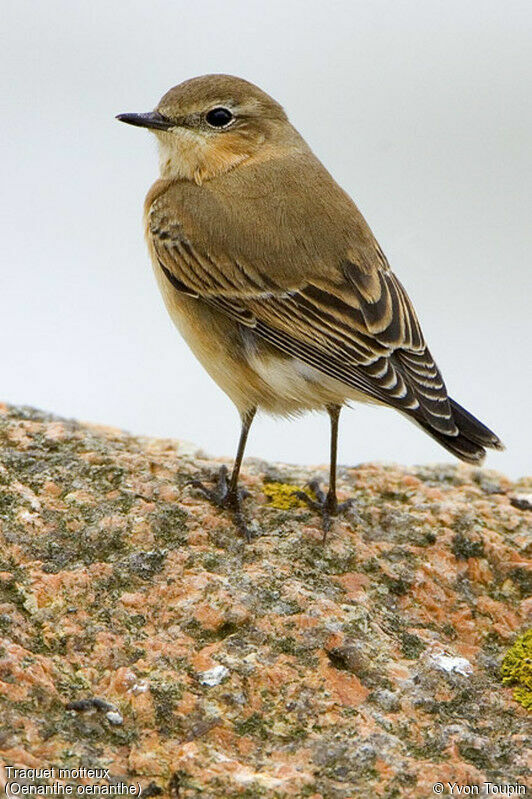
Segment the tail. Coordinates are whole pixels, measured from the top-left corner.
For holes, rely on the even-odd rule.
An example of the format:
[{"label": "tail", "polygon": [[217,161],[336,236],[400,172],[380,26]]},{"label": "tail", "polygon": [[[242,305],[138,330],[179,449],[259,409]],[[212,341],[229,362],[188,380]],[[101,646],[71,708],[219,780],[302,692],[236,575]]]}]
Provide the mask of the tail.
[{"label": "tail", "polygon": [[415,421],[440,444],[459,459],[477,465],[482,463],[486,454],[486,448],[491,448],[503,451],[504,446],[498,436],[455,401],[449,397],[454,421],[459,431],[458,435],[453,436],[442,433],[436,430],[422,417],[416,417]]}]

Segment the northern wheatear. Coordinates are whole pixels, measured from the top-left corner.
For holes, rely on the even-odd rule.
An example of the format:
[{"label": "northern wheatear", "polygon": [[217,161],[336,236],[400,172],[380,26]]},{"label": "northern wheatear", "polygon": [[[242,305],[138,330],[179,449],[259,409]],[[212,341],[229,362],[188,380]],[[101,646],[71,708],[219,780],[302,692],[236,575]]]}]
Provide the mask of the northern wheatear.
[{"label": "northern wheatear", "polygon": [[338,185],[290,123],[282,107],[266,93],[245,80],[225,75],[209,75],[186,81],[167,92],[152,113],[118,115],[119,120],[154,131],[159,142],[160,176],[148,193],[145,205],[146,236],[158,283],[171,317],[198,359],[235,404],[242,418],[242,431],[231,479],[223,469],[215,491],[203,490],[220,505],[233,508],[239,528],[247,533],[238,478],[248,432],[256,409],[289,417],[308,410],[327,409],[331,419],[331,452],[329,492],[308,503],[322,513],[325,533],[339,508],[336,495],[336,451],[340,407],[352,400],[380,403],[398,409],[461,460],[480,465],[487,447],[502,449],[500,438],[448,396],[444,381],[428,349],[413,306],[356,205]]}]

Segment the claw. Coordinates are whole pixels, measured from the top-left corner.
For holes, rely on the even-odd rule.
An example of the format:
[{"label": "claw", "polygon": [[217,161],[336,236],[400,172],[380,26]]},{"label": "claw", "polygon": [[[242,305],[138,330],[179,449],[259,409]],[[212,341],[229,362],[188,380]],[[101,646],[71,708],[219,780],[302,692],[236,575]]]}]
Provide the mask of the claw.
[{"label": "claw", "polygon": [[349,499],[339,504],[335,494],[325,493],[321,488],[318,480],[311,480],[307,485],[310,490],[314,493],[316,499],[311,498],[306,492],[302,491],[295,492],[295,496],[306,503],[310,508],[321,515],[322,519],[323,538],[322,540],[324,544],[332,524],[333,517],[345,512],[353,506],[356,502],[354,498]]},{"label": "claw", "polygon": [[350,499],[344,501],[338,505],[338,513],[342,513],[348,510],[356,504],[356,500],[354,498],[350,498]]},{"label": "claw", "polygon": [[310,497],[306,492],[302,491],[295,491],[293,495],[297,498],[303,501],[312,509],[316,511],[321,511],[321,505]]},{"label": "claw", "polygon": [[245,489],[238,488],[232,492],[229,489],[228,472],[227,467],[224,465],[220,467],[216,480],[215,488],[208,488],[200,479],[193,479],[186,483],[196,488],[211,502],[217,507],[223,509],[232,509],[235,525],[248,542],[251,541],[251,534],[246,522],[242,506],[243,500],[251,494]]}]

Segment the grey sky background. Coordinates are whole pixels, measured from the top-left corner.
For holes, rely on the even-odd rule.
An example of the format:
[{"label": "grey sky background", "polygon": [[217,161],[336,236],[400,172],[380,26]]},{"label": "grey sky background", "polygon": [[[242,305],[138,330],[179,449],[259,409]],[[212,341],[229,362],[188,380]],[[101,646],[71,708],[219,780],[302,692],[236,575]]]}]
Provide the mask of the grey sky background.
[{"label": "grey sky background", "polygon": [[[326,2],[312,0],[132,1],[3,0],[1,131],[4,144],[2,233],[3,253],[0,329],[3,344],[0,397],[8,402],[29,404],[60,414],[122,427],[138,433],[188,439],[217,455],[233,455],[240,423],[232,405],[194,359],[167,316],[151,272],[141,226],[142,199],[158,173],[154,136],[114,121],[118,112],[149,111],[168,88],[193,75],[225,71],[255,82],[281,102],[294,123],[336,179],[354,197],[415,304],[430,347],[455,398],[502,436],[508,450],[488,455],[486,465],[514,476],[530,472],[531,210],[531,58],[532,6],[529,2],[382,0]],[[454,462],[454,458],[396,412],[358,405],[342,414],[340,461]],[[288,462],[325,463],[328,457],[328,422],[323,415],[311,415],[291,422],[259,417],[252,431],[247,454]]]}]

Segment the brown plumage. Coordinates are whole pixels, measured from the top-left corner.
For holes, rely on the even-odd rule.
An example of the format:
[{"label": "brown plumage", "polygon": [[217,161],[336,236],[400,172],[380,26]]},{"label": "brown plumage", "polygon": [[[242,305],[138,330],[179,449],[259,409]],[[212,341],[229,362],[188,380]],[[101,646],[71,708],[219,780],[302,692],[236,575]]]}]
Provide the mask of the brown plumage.
[{"label": "brown plumage", "polygon": [[[443,379],[427,347],[413,306],[357,207],[325,169],[273,99],[248,82],[230,76],[216,75],[192,79],[169,91],[150,115],[121,115],[121,120],[154,129],[159,140],[161,177],[150,190],[145,203],[146,235],[157,279],[170,314],[194,353],[246,418],[258,407],[275,414],[288,415],[311,409],[337,408],[352,399],[390,405],[409,417],[460,459],[480,464],[488,447],[502,448],[497,436],[448,397]],[[334,511],[337,501],[330,496],[329,505]]]}]

